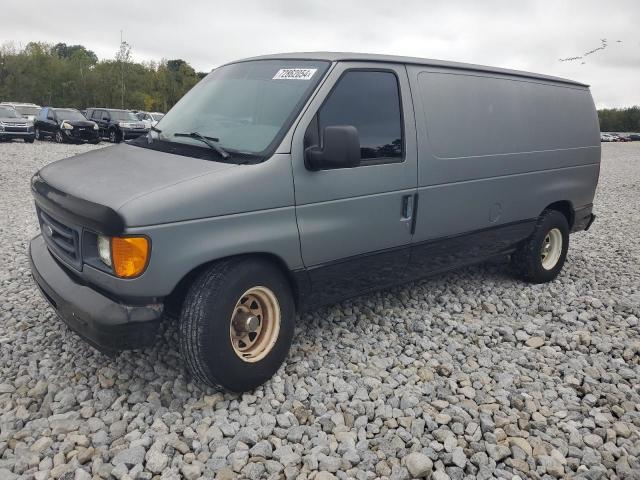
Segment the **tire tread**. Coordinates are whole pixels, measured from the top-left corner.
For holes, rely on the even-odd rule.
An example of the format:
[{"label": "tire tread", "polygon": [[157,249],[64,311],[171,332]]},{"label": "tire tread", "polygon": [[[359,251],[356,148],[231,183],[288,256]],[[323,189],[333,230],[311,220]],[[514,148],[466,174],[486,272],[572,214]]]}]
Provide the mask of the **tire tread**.
[{"label": "tire tread", "polygon": [[218,262],[198,276],[187,293],[180,318],[180,347],[184,360],[193,376],[201,383],[210,384],[212,380],[219,387],[223,388],[204,362],[204,346],[198,341],[206,338],[203,331],[206,327],[206,323],[202,320],[207,317],[204,314],[206,300],[205,296],[207,292],[216,292],[224,282],[226,276],[238,260],[229,259]]}]

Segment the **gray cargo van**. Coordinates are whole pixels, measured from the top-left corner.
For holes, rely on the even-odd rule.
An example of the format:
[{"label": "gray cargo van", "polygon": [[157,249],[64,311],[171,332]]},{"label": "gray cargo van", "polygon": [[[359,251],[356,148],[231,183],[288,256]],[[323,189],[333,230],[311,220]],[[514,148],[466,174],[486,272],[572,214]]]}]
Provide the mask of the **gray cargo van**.
[{"label": "gray cargo van", "polygon": [[33,177],[32,186],[41,233],[30,242],[31,272],[44,295],[68,325],[95,346],[107,352],[144,347],[154,341],[163,312],[179,322],[180,346],[187,366],[196,379],[234,391],[253,389],[274,374],[286,357],[293,336],[296,312],[495,257],[510,255],[515,272],[526,281],[538,283],[554,280],[565,262],[570,233],[588,229],[594,219],[591,209],[601,164],[598,120],[588,86],[564,79],[504,69],[415,58],[343,53],[299,53],[256,57],[216,68],[173,107],[151,132],[135,140],[51,163]]}]

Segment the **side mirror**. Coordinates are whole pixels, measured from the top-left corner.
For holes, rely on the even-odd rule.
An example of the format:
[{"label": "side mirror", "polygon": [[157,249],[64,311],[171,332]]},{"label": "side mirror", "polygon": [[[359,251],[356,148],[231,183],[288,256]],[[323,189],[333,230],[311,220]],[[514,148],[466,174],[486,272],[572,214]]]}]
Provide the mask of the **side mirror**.
[{"label": "side mirror", "polygon": [[101,118],[103,119],[101,120],[105,121],[109,121],[110,119],[110,117],[105,116]]},{"label": "side mirror", "polygon": [[305,163],[308,169],[315,170],[346,168],[357,167],[360,163],[360,145],[358,131],[354,126],[348,125],[341,125],[337,126],[326,126],[323,133],[323,147],[315,146],[310,147],[305,150]]}]

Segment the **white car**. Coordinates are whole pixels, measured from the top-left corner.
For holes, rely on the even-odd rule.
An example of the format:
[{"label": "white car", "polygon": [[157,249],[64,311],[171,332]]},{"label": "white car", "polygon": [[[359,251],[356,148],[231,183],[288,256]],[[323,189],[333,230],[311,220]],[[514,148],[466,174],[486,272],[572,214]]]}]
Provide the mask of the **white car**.
[{"label": "white car", "polygon": [[33,103],[9,102],[2,102],[0,105],[13,107],[19,115],[29,120],[33,123],[38,113],[41,109],[41,106]]},{"label": "white car", "polygon": [[617,140],[612,135],[605,133],[601,133],[601,142],[614,142]]},{"label": "white car", "polygon": [[145,124],[146,128],[150,128],[156,125],[160,119],[165,115],[159,112],[146,112],[140,111],[136,113],[136,114],[139,119]]}]

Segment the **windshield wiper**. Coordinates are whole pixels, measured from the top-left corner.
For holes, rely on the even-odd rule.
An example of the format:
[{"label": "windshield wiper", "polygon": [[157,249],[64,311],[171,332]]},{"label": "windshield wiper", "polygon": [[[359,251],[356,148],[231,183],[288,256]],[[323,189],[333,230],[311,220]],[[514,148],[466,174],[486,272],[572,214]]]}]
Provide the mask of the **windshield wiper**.
[{"label": "windshield wiper", "polygon": [[193,132],[189,133],[175,133],[173,137],[186,137],[193,138],[199,140],[207,145],[212,149],[218,153],[224,160],[228,160],[231,156],[231,155],[216,143],[220,140],[217,138],[204,136],[198,132]]}]

